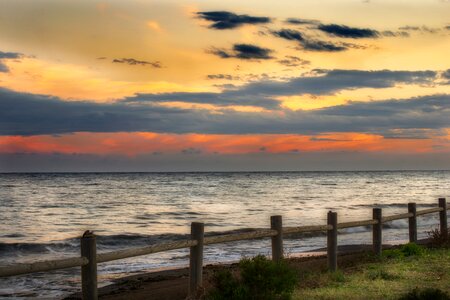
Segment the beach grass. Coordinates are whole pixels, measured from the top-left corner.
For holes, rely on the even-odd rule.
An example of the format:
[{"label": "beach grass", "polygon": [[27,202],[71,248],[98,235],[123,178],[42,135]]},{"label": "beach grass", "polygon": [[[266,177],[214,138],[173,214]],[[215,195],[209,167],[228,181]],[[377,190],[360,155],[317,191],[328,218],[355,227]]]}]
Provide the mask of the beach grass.
[{"label": "beach grass", "polygon": [[419,292],[428,289],[438,289],[450,295],[450,248],[428,249],[422,249],[416,251],[410,246],[405,249],[406,255],[401,251],[384,251],[383,256],[375,262],[364,263],[341,269],[336,272],[316,272],[312,271],[301,273],[298,286],[294,292],[293,299],[398,299],[415,289]]}]

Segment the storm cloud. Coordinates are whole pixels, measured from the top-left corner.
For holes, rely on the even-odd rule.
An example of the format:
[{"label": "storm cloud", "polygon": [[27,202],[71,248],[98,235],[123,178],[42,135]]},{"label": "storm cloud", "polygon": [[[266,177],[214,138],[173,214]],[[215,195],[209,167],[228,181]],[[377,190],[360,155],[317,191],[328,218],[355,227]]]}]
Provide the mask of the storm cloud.
[{"label": "storm cloud", "polygon": [[266,17],[258,17],[246,15],[239,15],[231,12],[223,11],[212,11],[208,12],[198,12],[197,15],[201,18],[208,21],[213,22],[209,27],[213,29],[221,30],[232,29],[239,27],[245,24],[263,24],[271,22],[270,18]]}]

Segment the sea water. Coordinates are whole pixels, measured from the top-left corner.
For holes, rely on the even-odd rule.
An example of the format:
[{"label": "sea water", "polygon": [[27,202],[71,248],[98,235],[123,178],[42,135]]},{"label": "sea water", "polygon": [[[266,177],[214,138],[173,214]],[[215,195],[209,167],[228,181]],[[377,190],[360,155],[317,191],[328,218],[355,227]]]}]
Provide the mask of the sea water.
[{"label": "sea water", "polygon": [[[282,215],[284,226],[320,225],[326,223],[326,215],[329,210],[338,212],[338,222],[371,219],[373,207],[382,207],[384,216],[407,212],[407,202],[416,202],[418,210],[437,206],[438,197],[450,197],[450,171],[394,171],[390,172],[310,172],[168,173],[60,173],[0,174],[0,265],[74,256],[79,255],[79,238],[85,230],[92,230],[97,236],[98,253],[188,238],[191,221],[204,221],[206,235],[225,231],[232,232],[250,228],[269,228],[271,215]],[[64,270],[0,279],[0,297],[61,297],[80,290],[80,268]],[[186,266],[188,262],[188,249],[184,249],[99,264],[99,286],[107,284],[114,278],[164,267]],[[205,246],[205,263],[235,261],[242,257],[260,254],[270,255],[270,239],[261,239]],[[286,254],[302,252],[326,246],[324,233],[291,237],[286,236],[284,245]],[[367,244],[371,242],[370,227],[359,227],[339,231],[339,244]],[[408,240],[407,219],[384,224],[383,242]],[[418,217],[419,238],[426,237],[426,232],[438,226],[437,213]]]}]

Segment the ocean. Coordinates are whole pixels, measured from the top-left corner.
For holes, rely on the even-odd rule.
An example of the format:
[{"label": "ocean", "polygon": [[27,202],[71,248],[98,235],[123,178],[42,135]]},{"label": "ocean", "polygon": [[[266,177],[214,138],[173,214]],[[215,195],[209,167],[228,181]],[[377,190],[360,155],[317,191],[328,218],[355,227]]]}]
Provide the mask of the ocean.
[{"label": "ocean", "polygon": [[[204,221],[206,235],[224,231],[233,232],[248,228],[269,228],[271,215],[282,214],[284,226],[295,226],[325,224],[327,211],[332,210],[338,212],[338,222],[367,219],[372,217],[372,207],[381,207],[384,215],[407,212],[407,202],[417,202],[417,209],[436,207],[438,197],[450,198],[450,171],[414,171],[362,172],[286,172],[166,173],[58,173],[0,174],[0,204],[2,221],[0,225],[0,265],[79,255],[79,237],[86,230],[92,230],[98,237],[98,252],[102,252],[188,238],[191,221]],[[73,269],[0,279],[0,297],[42,297],[59,298],[80,290],[80,269]],[[99,264],[99,286],[107,285],[115,278],[159,268],[188,265],[188,250],[184,249]],[[261,239],[205,246],[205,263],[235,261],[242,257],[270,253],[270,239]],[[325,235],[320,234],[286,237],[284,247],[287,254],[307,251],[326,246]],[[371,227],[360,227],[339,231],[339,244],[371,243]],[[399,220],[386,224],[383,233],[384,242],[397,242],[408,240],[407,220]],[[426,232],[438,226],[437,214],[418,217],[419,238],[428,236]]]}]

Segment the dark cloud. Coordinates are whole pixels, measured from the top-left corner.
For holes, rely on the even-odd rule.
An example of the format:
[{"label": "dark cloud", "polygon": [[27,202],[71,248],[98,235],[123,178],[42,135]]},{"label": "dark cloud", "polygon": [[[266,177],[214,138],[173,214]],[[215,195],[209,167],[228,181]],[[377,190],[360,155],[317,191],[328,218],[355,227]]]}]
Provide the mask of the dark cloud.
[{"label": "dark cloud", "polygon": [[4,52],[0,51],[0,59],[15,59],[22,58],[23,56],[23,54],[14,52]]},{"label": "dark cloud", "polygon": [[215,29],[221,30],[228,29],[232,29],[241,26],[245,24],[263,24],[271,22],[270,18],[266,17],[257,17],[246,15],[239,15],[231,12],[223,11],[212,11],[208,12],[198,12],[197,15],[201,18],[205,20],[213,22],[209,27]]},{"label": "dark cloud", "polygon": [[241,78],[238,76],[234,76],[230,74],[208,74],[207,77],[207,79],[216,80],[214,79],[229,80],[238,80]]},{"label": "dark cloud", "polygon": [[446,26],[445,25],[444,29],[449,30],[450,30],[450,25]]},{"label": "dark cloud", "polygon": [[172,102],[176,101],[181,102],[211,104],[222,106],[238,105],[247,106],[254,106],[269,109],[275,109],[279,108],[279,102],[275,98],[282,96],[309,94],[314,95],[329,95],[344,90],[363,88],[385,88],[392,87],[398,84],[432,84],[437,77],[437,73],[433,71],[393,71],[387,70],[371,71],[349,70],[322,70],[314,70],[315,76],[291,78],[285,81],[273,80],[262,78],[260,81],[252,82],[240,87],[222,91],[221,93],[189,93],[183,92],[152,94],[139,94],[135,96],[124,99],[123,102],[146,102],[153,103]]},{"label": "dark cloud", "polygon": [[310,39],[303,36],[299,31],[290,29],[282,29],[277,31],[272,31],[272,34],[277,37],[288,40],[293,41],[299,42],[301,49],[309,51],[330,52],[337,52],[347,50],[348,47],[341,44],[335,44],[328,42],[317,40]]},{"label": "dark cloud", "polygon": [[9,69],[6,64],[3,63],[3,60],[14,59],[19,59],[23,57],[24,55],[20,53],[12,52],[4,52],[0,51],[0,72],[5,72],[3,73],[9,72]]},{"label": "dark cloud", "polygon": [[199,109],[182,109],[157,106],[150,103],[129,102],[101,103],[65,101],[55,97],[29,94],[0,89],[0,135],[19,135],[58,134],[76,132],[117,132],[146,131],[172,133],[182,133],[249,134],[280,133],[315,134],[325,132],[362,132],[386,135],[391,134],[393,129],[438,129],[450,127],[450,95],[433,95],[407,99],[364,102],[352,102],[342,105],[307,111],[281,110],[281,114],[270,112],[243,112],[224,110],[220,113]]},{"label": "dark cloud", "polygon": [[226,50],[222,49],[214,48],[209,49],[208,52],[222,58],[236,58],[246,60],[251,60],[270,59],[274,58],[270,54],[272,50],[267,48],[263,48],[255,45],[247,44],[235,44],[232,50]]},{"label": "dark cloud", "polygon": [[295,56],[285,56],[284,59],[278,60],[277,62],[282,65],[289,67],[302,67],[310,64],[310,62],[309,60],[305,60]]},{"label": "dark cloud", "polygon": [[317,20],[308,19],[292,18],[287,18],[285,22],[289,24],[298,25],[310,24],[308,25],[317,24],[321,23]]},{"label": "dark cloud", "polygon": [[113,59],[112,63],[118,63],[132,65],[137,65],[146,66],[146,65],[150,66],[154,68],[161,68],[162,66],[160,62],[158,61],[151,62],[147,61],[137,60],[133,58],[124,58],[120,59]]},{"label": "dark cloud", "polygon": [[308,40],[303,42],[302,43],[302,49],[309,51],[326,52],[339,52],[347,50],[347,47],[338,44],[334,44],[330,42],[328,42],[317,40]]},{"label": "dark cloud", "polygon": [[149,94],[138,94],[135,96],[126,98],[122,101],[125,103],[154,103],[177,102],[204,104],[211,104],[224,107],[229,106],[252,106],[270,109],[277,109],[279,106],[279,101],[264,96],[252,97],[247,97],[244,95],[240,95],[237,93],[231,94],[233,90],[229,90],[229,93],[200,93],[177,92],[171,93]]},{"label": "dark cloud", "polygon": [[304,38],[300,32],[296,30],[288,29],[282,29],[278,31],[272,31],[272,34],[275,36],[288,40],[292,40],[301,42],[304,41]]},{"label": "dark cloud", "polygon": [[450,81],[450,69],[448,69],[442,73],[442,77],[446,79],[449,79]]},{"label": "dark cloud", "polygon": [[370,29],[364,28],[359,28],[349,27],[344,25],[332,24],[319,24],[318,29],[330,35],[345,38],[351,38],[355,39],[362,38],[377,38],[379,35],[378,31]]}]

